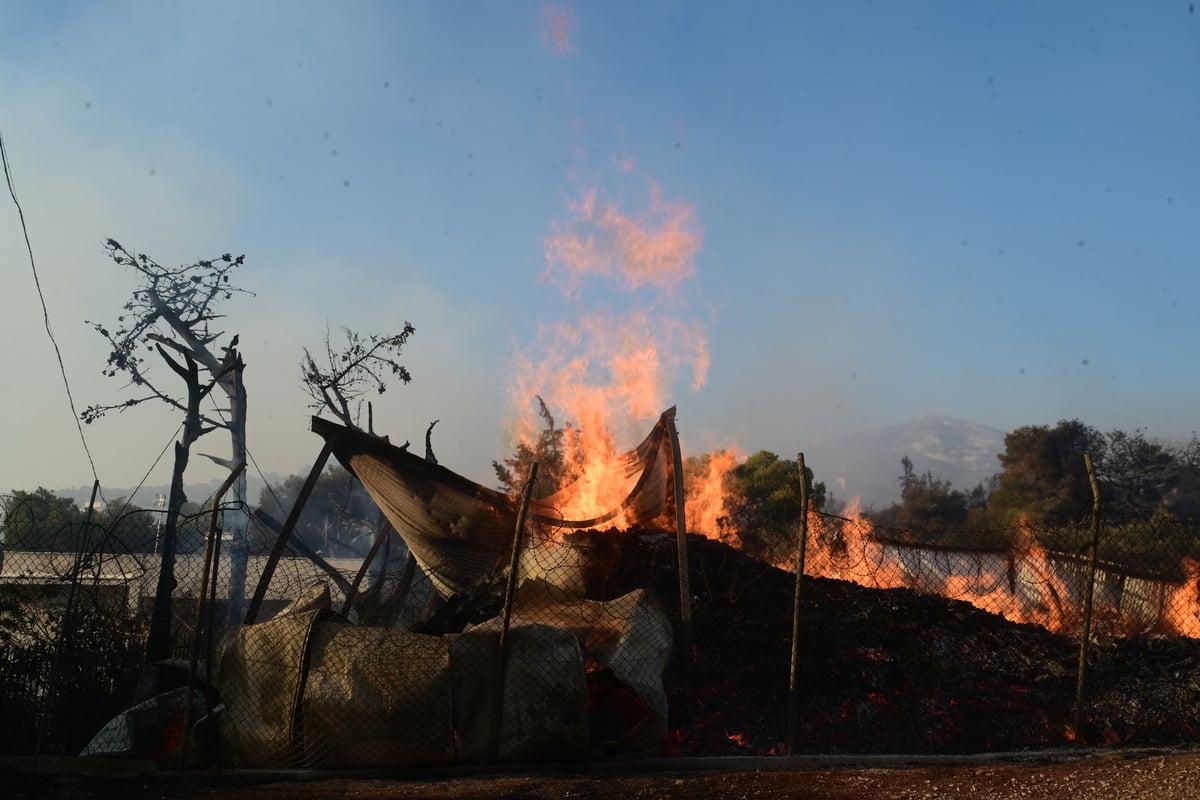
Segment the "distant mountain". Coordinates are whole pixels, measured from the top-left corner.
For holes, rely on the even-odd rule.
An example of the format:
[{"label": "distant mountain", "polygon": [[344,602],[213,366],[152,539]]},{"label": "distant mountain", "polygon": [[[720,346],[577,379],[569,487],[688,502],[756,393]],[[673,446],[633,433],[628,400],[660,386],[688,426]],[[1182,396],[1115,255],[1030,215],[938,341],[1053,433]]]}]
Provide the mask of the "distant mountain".
[{"label": "distant mountain", "polygon": [[919,475],[930,471],[936,479],[949,481],[954,488],[968,490],[1001,470],[997,456],[1004,451],[1004,432],[988,426],[944,416],[926,416],[907,422],[888,426],[874,432],[851,434],[836,440],[812,463],[816,480],[824,481],[835,498],[846,501],[859,496],[865,508],[881,508],[899,501],[900,477],[903,472],[901,461],[907,455]]}]

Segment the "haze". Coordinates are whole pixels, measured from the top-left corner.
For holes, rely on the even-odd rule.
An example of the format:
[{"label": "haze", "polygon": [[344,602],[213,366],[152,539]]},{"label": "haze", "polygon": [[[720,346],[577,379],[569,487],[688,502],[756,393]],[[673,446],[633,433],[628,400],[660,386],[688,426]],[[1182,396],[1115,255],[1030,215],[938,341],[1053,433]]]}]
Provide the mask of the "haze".
[{"label": "haze", "polygon": [[[239,284],[257,294],[228,302],[225,330],[239,333],[250,400],[250,450],[263,473],[305,472],[319,449],[299,380],[301,348],[321,348],[327,325],[389,334],[411,320],[417,331],[404,352],[415,381],[374,399],[376,428],[419,446],[432,419],[440,462],[485,484],[539,392],[588,344],[611,356],[618,332],[663,344],[659,359],[629,367],[652,377],[641,402],[619,407],[631,432],[676,403],[685,450],[809,451],[818,479],[830,475],[843,437],[936,413],[1004,430],[1066,418],[1169,438],[1190,436],[1197,418],[1200,187],[1200,21],[1189,2],[931,3],[7,3],[0,26],[0,127],[75,409],[124,397],[120,382],[101,378],[105,343],[83,321],[114,321],[134,282],[101,252],[108,236],[167,265],[244,252]],[[93,479],[49,338],[16,206],[5,196],[0,221],[5,378],[0,382],[0,490],[78,486]],[[99,477],[107,487],[166,482],[176,415],[143,407],[84,428]],[[212,433],[195,449],[226,455],[229,443]],[[220,473],[196,458],[192,480]]]}]

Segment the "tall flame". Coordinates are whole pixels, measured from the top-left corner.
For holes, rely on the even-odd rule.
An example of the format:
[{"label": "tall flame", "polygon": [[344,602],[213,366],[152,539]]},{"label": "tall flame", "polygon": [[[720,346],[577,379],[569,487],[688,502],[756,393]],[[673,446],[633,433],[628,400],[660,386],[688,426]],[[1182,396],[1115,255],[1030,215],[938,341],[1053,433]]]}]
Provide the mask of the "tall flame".
[{"label": "tall flame", "polygon": [[1164,606],[1169,622],[1175,631],[1185,636],[1200,638],[1200,563],[1190,558],[1184,558],[1183,563],[1183,570],[1187,578],[1171,595]]},{"label": "tall flame", "polygon": [[543,321],[534,343],[516,354],[511,398],[519,414],[514,433],[517,440],[532,445],[539,433],[539,420],[531,412],[534,397],[540,396],[555,413],[573,424],[574,435],[567,438],[568,457],[582,468],[583,478],[565,515],[586,519],[608,511],[622,500],[622,483],[605,474],[621,447],[639,440],[646,424],[667,407],[676,384],[685,376],[694,391],[705,383],[709,361],[706,327],[680,302],[684,287],[696,274],[695,258],[702,248],[703,232],[693,207],[681,201],[667,201],[655,181],[649,180],[646,207],[634,214],[602,198],[598,189],[587,189],[569,208],[569,217],[555,225],[545,242],[545,280],[561,289],[563,318]]},{"label": "tall flame", "polygon": [[720,450],[710,454],[703,460],[701,473],[688,476],[686,491],[686,508],[688,528],[691,532],[702,534],[708,538],[724,541],[729,544],[736,544],[737,540],[733,530],[725,523],[727,494],[726,477],[742,459],[735,450]]},{"label": "tall flame", "polygon": [[614,204],[599,200],[596,189],[589,190],[570,207],[574,217],[567,226],[559,228],[545,242],[545,257],[549,266],[546,275],[559,277],[568,291],[573,290],[587,276],[593,274],[618,281],[625,289],[634,290],[647,286],[670,293],[695,276],[694,259],[701,249],[703,236],[694,209],[685,203],[666,201],[657,183],[652,180],[648,184],[651,206],[637,218],[624,213]]}]

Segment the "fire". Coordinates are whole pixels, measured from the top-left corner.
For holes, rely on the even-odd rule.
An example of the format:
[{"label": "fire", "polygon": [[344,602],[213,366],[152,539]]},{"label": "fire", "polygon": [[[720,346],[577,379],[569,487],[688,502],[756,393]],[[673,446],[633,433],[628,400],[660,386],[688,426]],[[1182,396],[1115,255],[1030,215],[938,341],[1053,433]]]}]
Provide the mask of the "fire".
[{"label": "fire", "polygon": [[694,209],[686,203],[665,200],[656,182],[649,180],[650,206],[641,216],[629,216],[613,204],[600,199],[595,189],[588,190],[571,208],[574,218],[545,241],[545,256],[548,266],[546,277],[556,281],[570,293],[578,289],[587,277],[595,275],[618,282],[623,290],[636,290],[647,286],[666,293],[673,292],[696,275],[694,260],[702,247],[703,235]]},{"label": "fire", "polygon": [[1187,578],[1173,593],[1165,605],[1166,620],[1176,632],[1185,636],[1200,638],[1200,563],[1190,558],[1184,558],[1182,566]]},{"label": "fire", "polygon": [[686,512],[689,531],[732,544],[736,543],[736,536],[722,521],[726,514],[725,506],[727,494],[725,483],[727,474],[741,461],[740,455],[734,450],[721,450],[708,455],[703,464],[703,472],[689,477],[686,496]]},{"label": "fire", "polygon": [[[569,207],[569,219],[556,225],[543,246],[547,267],[543,277],[561,290],[564,319],[545,321],[534,343],[517,354],[511,397],[516,409],[530,409],[533,397],[541,397],[557,416],[572,423],[571,435],[564,438],[565,457],[582,475],[561,513],[572,519],[590,519],[618,507],[631,487],[613,463],[623,446],[639,440],[646,424],[668,406],[674,386],[685,376],[694,391],[704,385],[709,364],[707,333],[702,321],[689,315],[679,299],[686,284],[696,276],[695,258],[702,247],[703,233],[693,208],[685,202],[666,200],[657,183],[648,181],[648,206],[639,213],[629,213],[604,200],[597,189],[589,189]],[[532,446],[539,434],[539,419],[521,412],[513,438]]]},{"label": "fire", "polygon": [[[1037,624],[1052,631],[1065,632],[1077,625],[1077,614],[1065,604],[1071,593],[1054,569],[1047,554],[1026,525],[1021,525],[1019,538],[1009,553],[948,553],[916,546],[892,544],[877,539],[873,525],[861,512],[856,501],[840,517],[832,517],[809,511],[805,575],[846,580],[872,588],[885,589],[905,587],[970,603],[983,610],[1001,615],[1012,621]],[[1179,592],[1190,592],[1194,608],[1197,588],[1196,578]],[[793,556],[779,566],[795,571]],[[1189,620],[1175,620],[1175,627],[1182,632]],[[1193,629],[1200,635],[1200,619],[1192,618]]]},{"label": "fire", "polygon": [[[805,574],[851,581],[867,587],[885,589],[910,585],[907,573],[902,564],[889,553],[886,546],[874,539],[872,525],[861,511],[857,497],[839,518],[823,516],[810,509],[808,513],[808,544],[806,550]],[[793,555],[782,567],[795,571],[795,563]]]},{"label": "fire", "polygon": [[540,21],[540,32],[543,45],[554,55],[563,56],[574,53],[574,47],[571,37],[571,32],[576,26],[576,20],[569,9],[556,5],[547,3],[542,5],[539,13]]}]

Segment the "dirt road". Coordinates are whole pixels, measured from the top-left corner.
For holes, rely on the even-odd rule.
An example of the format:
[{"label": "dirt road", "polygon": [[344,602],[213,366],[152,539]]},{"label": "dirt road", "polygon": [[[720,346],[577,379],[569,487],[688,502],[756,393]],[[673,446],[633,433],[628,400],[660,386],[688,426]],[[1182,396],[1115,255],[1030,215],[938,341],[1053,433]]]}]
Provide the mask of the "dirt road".
[{"label": "dirt road", "polygon": [[898,757],[880,758],[717,759],[661,763],[653,771],[647,763],[593,767],[585,772],[509,772],[454,776],[444,773],[425,773],[417,777],[304,773],[162,776],[115,779],[61,779],[35,786],[15,775],[5,776],[6,796],[25,798],[74,798],[78,800],[201,800],[266,800],[344,798],[359,800],[538,800],[619,798],[626,800],[737,798],[796,798],[927,800],[937,798],[987,797],[996,800],[1112,800],[1192,800],[1200,790],[1200,752],[1109,752],[993,756],[940,760]]}]

